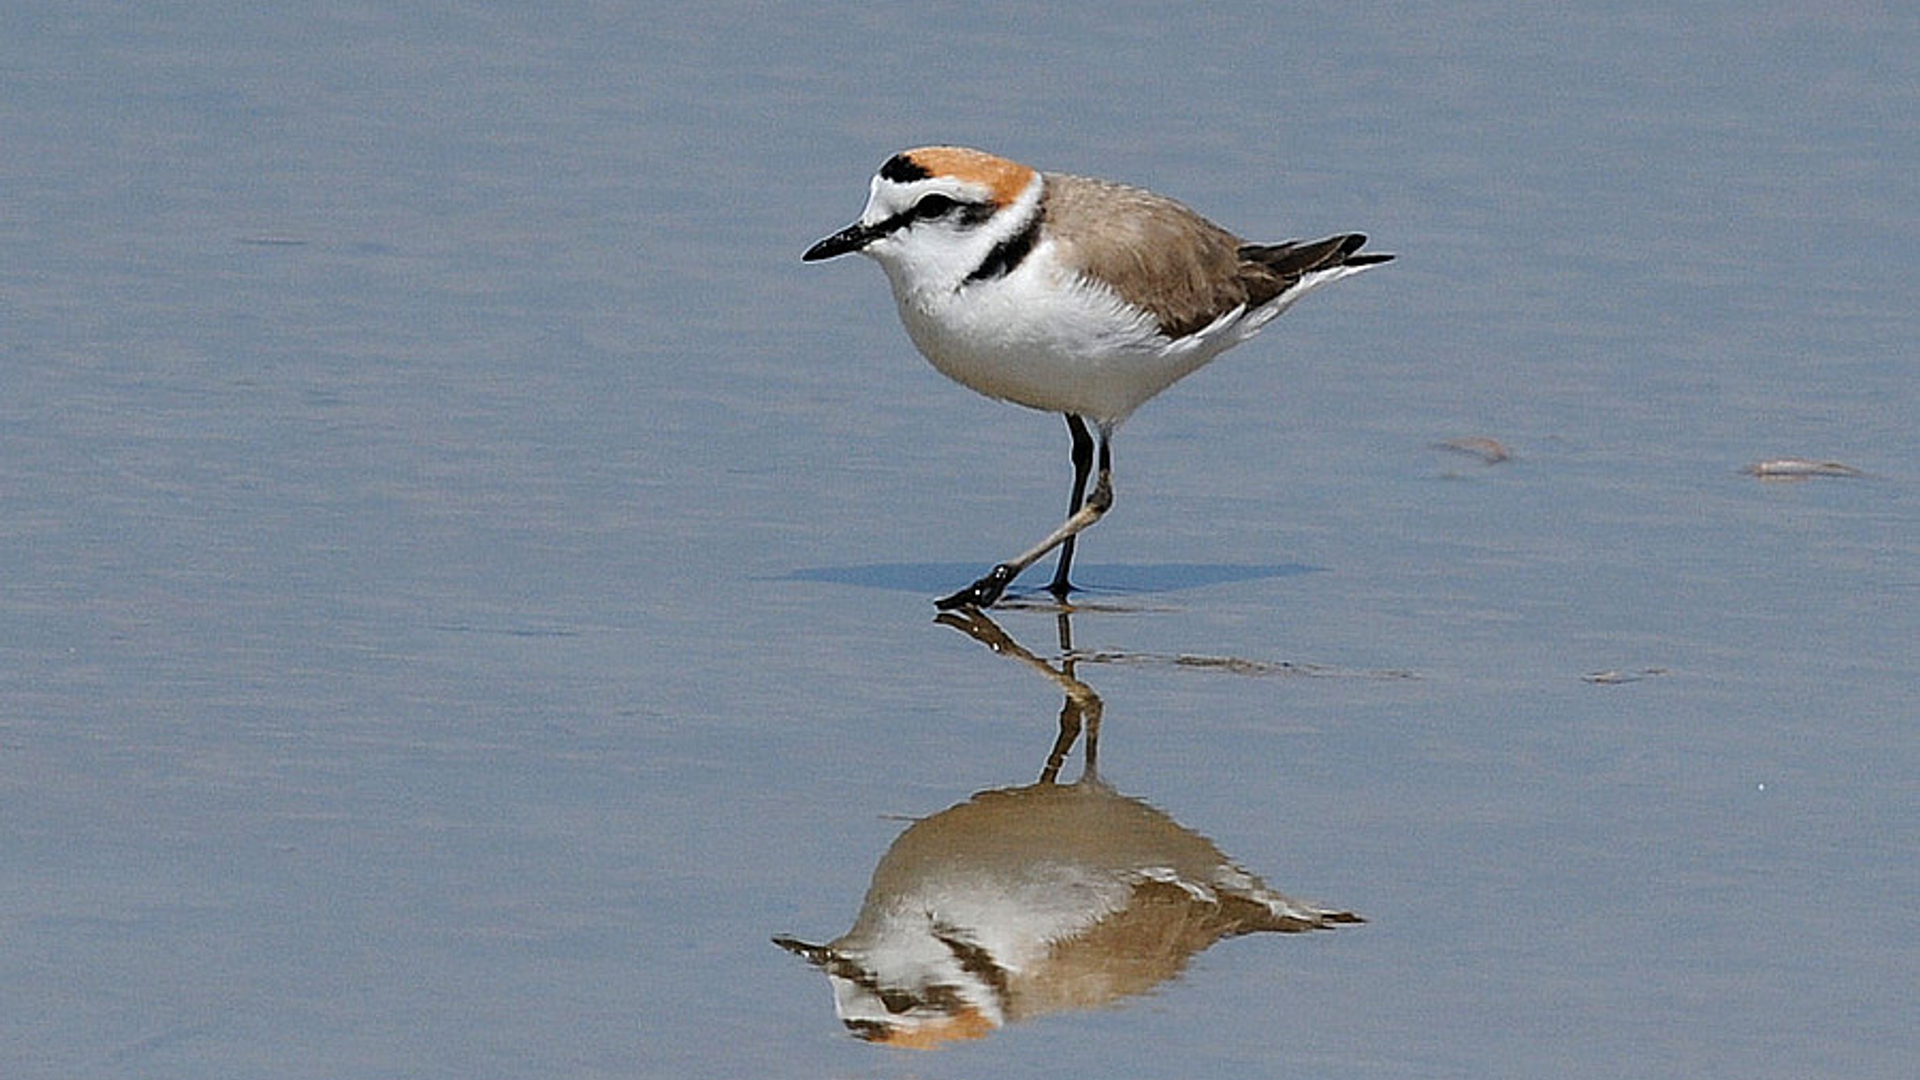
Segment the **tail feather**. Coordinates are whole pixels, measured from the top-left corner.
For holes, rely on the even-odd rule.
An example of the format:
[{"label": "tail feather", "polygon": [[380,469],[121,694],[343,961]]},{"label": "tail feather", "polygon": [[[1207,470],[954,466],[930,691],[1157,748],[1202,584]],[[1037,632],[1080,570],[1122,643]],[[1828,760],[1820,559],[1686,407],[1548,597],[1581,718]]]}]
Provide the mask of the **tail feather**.
[{"label": "tail feather", "polygon": [[1394,254],[1359,251],[1368,239],[1363,233],[1349,233],[1310,242],[1292,241],[1276,244],[1243,244],[1238,249],[1242,279],[1247,286],[1250,307],[1257,308],[1289,293],[1304,295],[1303,282],[1310,286],[1393,260]]},{"label": "tail feather", "polygon": [[1335,236],[1312,242],[1290,241],[1273,245],[1247,244],[1239,246],[1238,253],[1241,261],[1255,264],[1278,276],[1296,278],[1310,272],[1345,266],[1364,266],[1390,261],[1395,255],[1383,253],[1360,253],[1359,249],[1366,243],[1367,237],[1359,232]]}]

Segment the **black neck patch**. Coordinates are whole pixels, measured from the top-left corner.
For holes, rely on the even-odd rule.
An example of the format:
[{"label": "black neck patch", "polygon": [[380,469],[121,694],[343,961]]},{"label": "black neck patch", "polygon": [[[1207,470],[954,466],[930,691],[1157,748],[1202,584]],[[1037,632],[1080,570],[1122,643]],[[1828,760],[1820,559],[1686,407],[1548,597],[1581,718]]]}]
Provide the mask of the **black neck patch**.
[{"label": "black neck patch", "polygon": [[1019,266],[1031,251],[1039,237],[1042,214],[1035,211],[1026,227],[1016,234],[1000,241],[991,249],[985,258],[966,278],[966,283],[984,282],[1006,276]]},{"label": "black neck patch", "polygon": [[928,170],[916,162],[907,153],[899,153],[888,159],[880,168],[879,174],[882,178],[898,183],[908,183],[929,178],[931,174]]}]

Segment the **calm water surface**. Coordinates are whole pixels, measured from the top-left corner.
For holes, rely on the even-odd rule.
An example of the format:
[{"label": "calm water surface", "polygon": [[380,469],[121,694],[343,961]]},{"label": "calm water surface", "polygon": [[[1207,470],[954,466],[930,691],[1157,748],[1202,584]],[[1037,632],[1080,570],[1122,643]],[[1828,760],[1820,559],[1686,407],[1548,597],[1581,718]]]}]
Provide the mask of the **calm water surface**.
[{"label": "calm water surface", "polygon": [[[711,4],[669,19],[603,5],[336,5],[291,15],[238,5],[14,4],[0,25],[0,903],[0,1074],[8,1077],[1033,1076],[1914,1076],[1920,753],[1920,402],[1912,363],[1920,329],[1920,17],[1896,5],[1625,5],[1551,16],[1524,5],[1256,5],[887,9]],[[1361,228],[1401,261],[1328,291],[1141,412],[1117,438],[1118,507],[1082,544],[1087,611],[997,611],[991,633],[935,623],[931,603],[1058,520],[1068,473],[1061,424],[948,386],[910,351],[873,266],[800,266],[799,251],[858,212],[868,172],[894,149],[940,139],[1153,186],[1260,240]],[[1226,939],[1092,1009],[1057,1008],[933,1055],[866,1045],[840,1027],[827,978],[769,940],[827,941],[853,927],[876,866],[912,823],[1042,779],[1066,702],[1098,700],[1100,795],[1219,853],[1280,892],[1363,914],[1364,925]],[[1865,476],[1765,483],[1741,468],[1784,457],[1845,463]],[[1512,455],[1494,465],[1443,443],[1495,439]]]}]

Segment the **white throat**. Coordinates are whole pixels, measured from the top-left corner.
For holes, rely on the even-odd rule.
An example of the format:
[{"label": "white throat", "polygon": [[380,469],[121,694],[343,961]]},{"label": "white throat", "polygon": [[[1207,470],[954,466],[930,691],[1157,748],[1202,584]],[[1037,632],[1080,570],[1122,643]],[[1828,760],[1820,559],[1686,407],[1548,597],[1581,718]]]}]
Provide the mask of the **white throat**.
[{"label": "white throat", "polygon": [[[952,230],[920,227],[907,229],[869,245],[864,251],[882,265],[901,309],[925,306],[925,300],[915,299],[928,294],[949,295],[962,289],[1001,244],[1020,236],[1043,211],[1044,177],[1037,172],[1015,200],[1003,207],[979,227],[956,233]],[[879,191],[869,203],[868,216],[875,214]]]}]

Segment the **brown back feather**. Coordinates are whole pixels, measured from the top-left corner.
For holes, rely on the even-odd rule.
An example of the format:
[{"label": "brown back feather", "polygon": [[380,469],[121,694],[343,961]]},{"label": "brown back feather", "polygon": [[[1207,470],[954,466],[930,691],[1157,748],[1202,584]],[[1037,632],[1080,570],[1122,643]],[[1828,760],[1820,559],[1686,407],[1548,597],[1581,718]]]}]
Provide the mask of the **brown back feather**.
[{"label": "brown back feather", "polygon": [[1176,339],[1201,330],[1238,306],[1262,306],[1299,282],[1310,271],[1381,260],[1385,257],[1355,255],[1366,237],[1352,233],[1310,243],[1248,244],[1175,200],[1136,187],[1067,174],[1047,173],[1043,205],[1068,259],[1090,269],[1089,274],[1113,288],[1123,300],[1151,312],[1165,335]]}]

